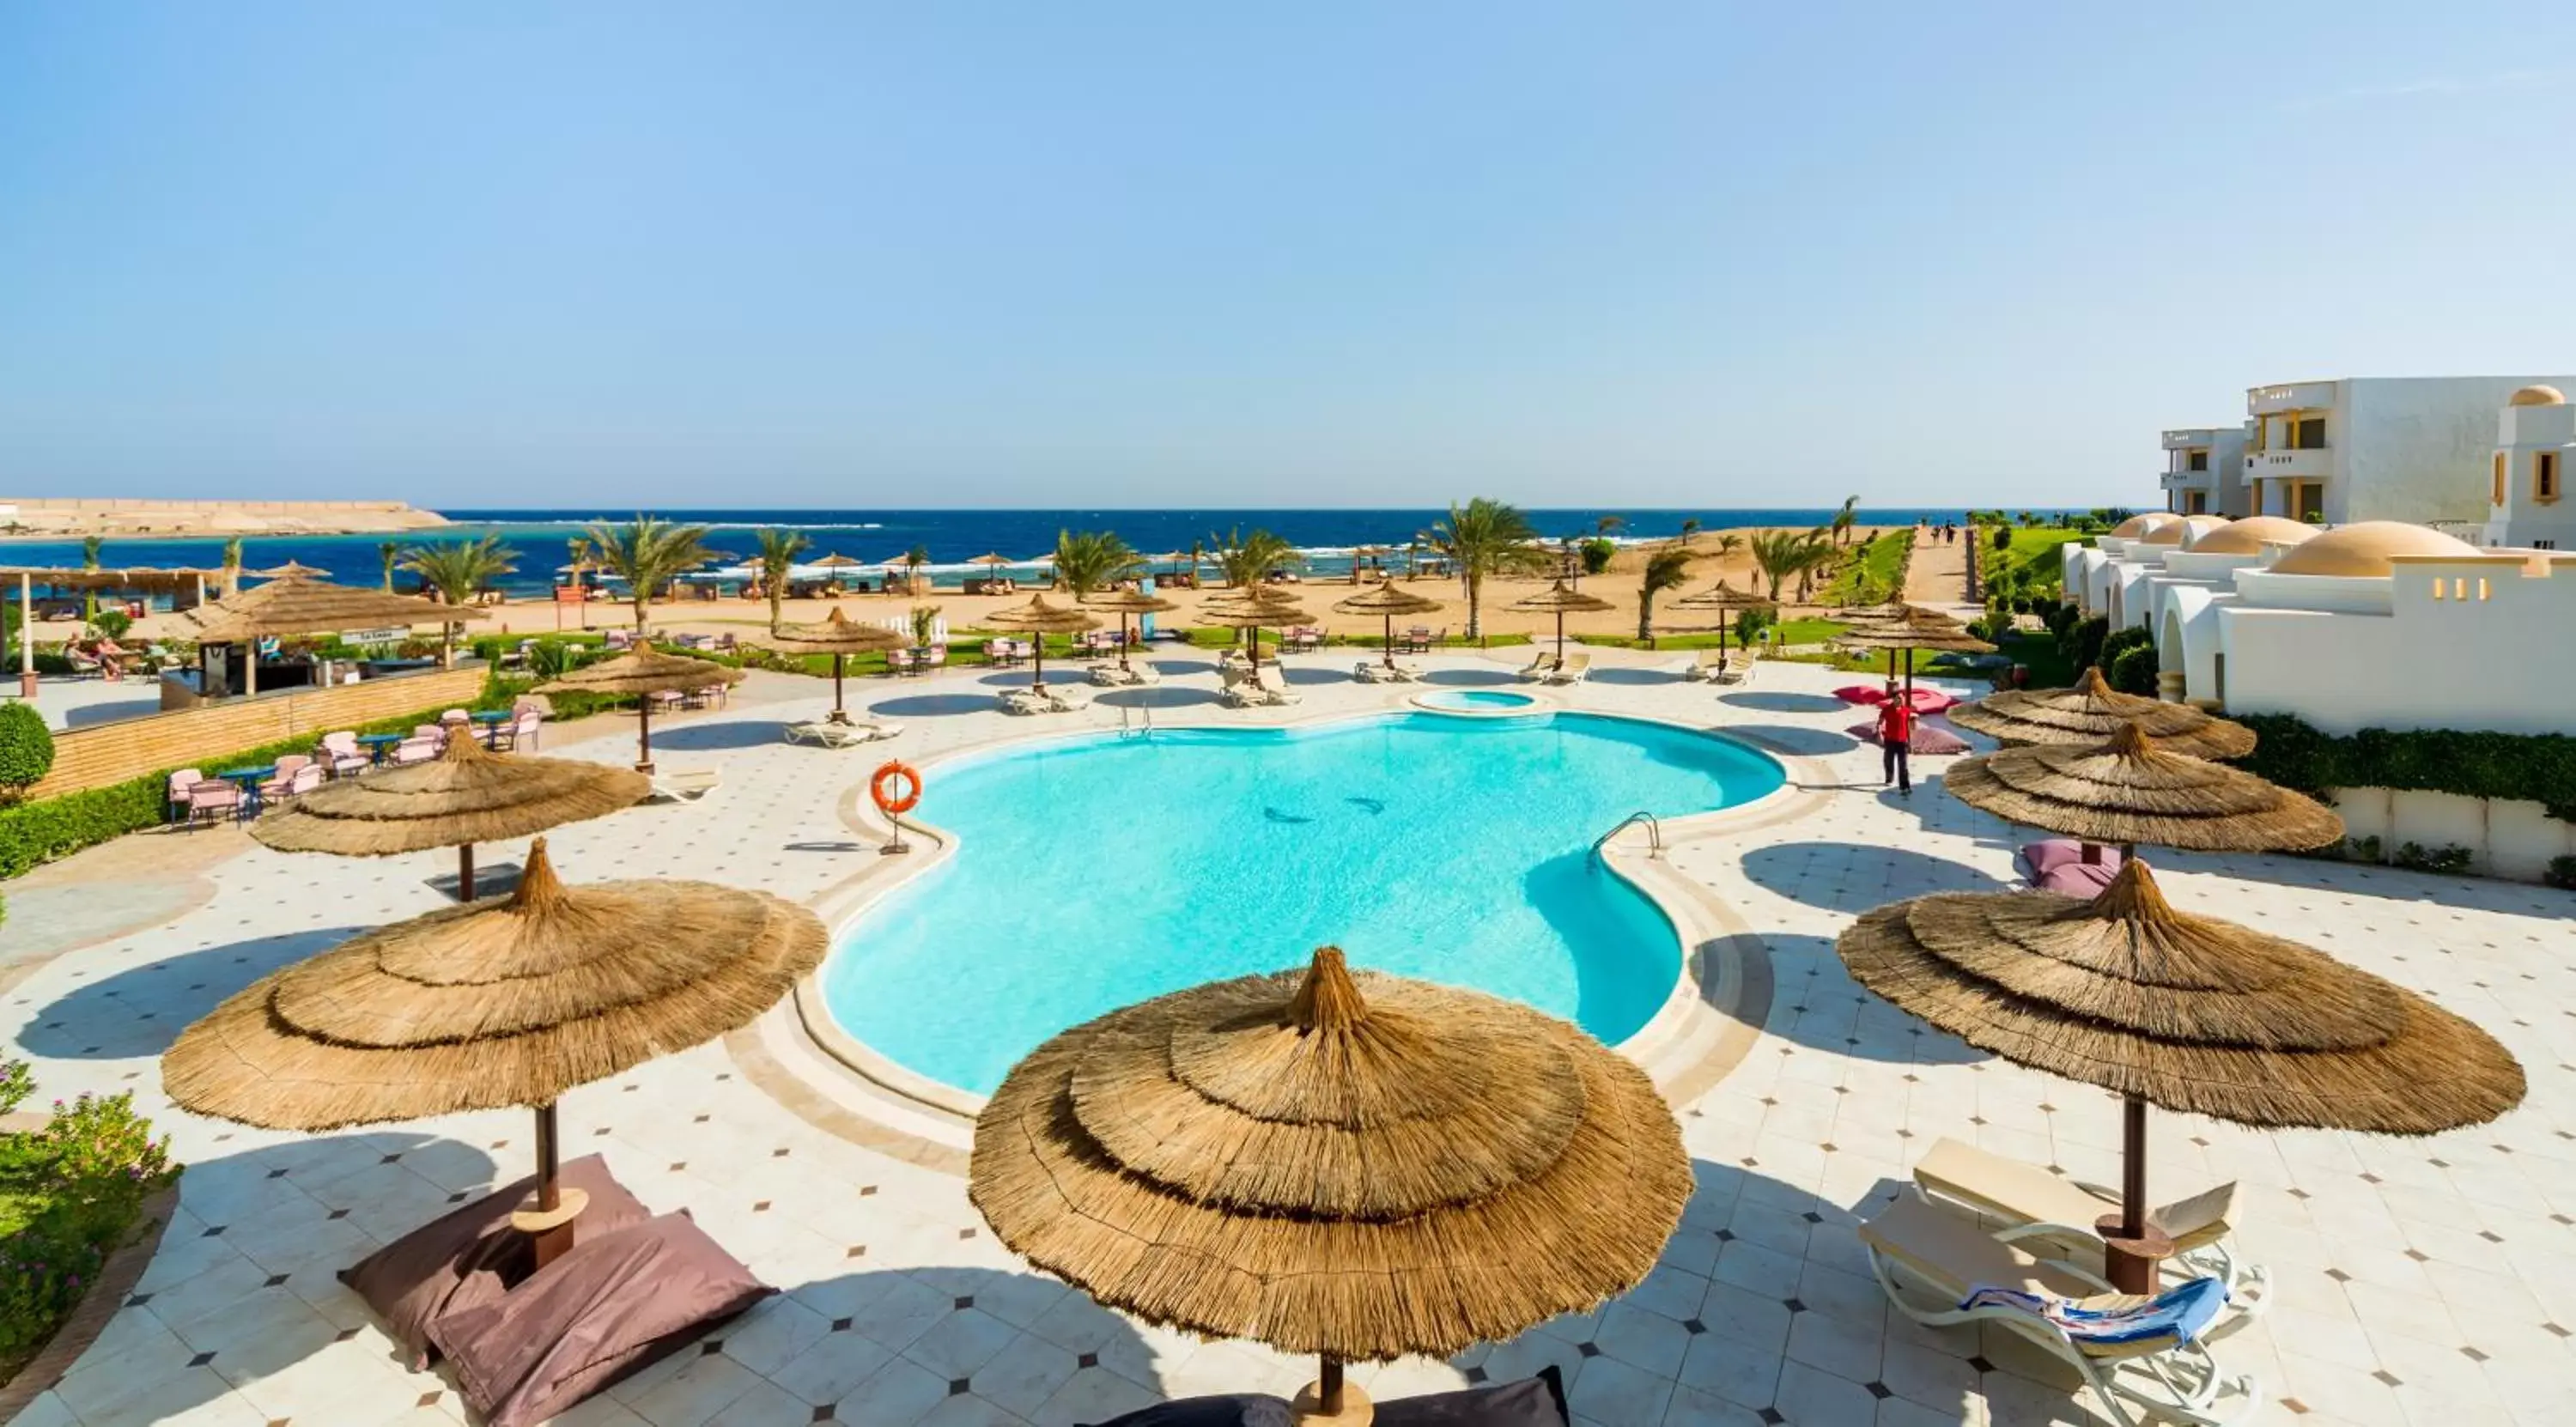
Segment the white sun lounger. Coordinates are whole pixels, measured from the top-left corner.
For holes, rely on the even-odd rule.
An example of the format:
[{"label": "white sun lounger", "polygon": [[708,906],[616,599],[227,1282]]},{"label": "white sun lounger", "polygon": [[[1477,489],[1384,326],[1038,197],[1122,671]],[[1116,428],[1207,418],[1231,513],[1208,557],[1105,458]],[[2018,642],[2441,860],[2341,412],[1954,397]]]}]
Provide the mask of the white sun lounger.
[{"label": "white sun lounger", "polygon": [[[2093,1252],[2099,1250],[2098,1218],[2119,1208],[2115,1199],[2048,1171],[1944,1136],[1914,1167],[1913,1179],[1926,1194],[2017,1225],[2044,1225],[2063,1231],[2051,1237]],[[2237,1185],[2232,1181],[2151,1210],[2150,1220],[2175,1243],[2176,1253],[2165,1265],[2186,1277],[2215,1276],[2228,1284],[2232,1305],[2247,1314],[2259,1313],[2268,1301],[2266,1270],[2238,1261],[2229,1244]]]},{"label": "white sun lounger", "polygon": [[1694,681],[1714,681],[1722,670],[1730,651],[1710,647],[1699,650],[1693,662],[1684,670],[1684,679]]},{"label": "white sun lounger", "polygon": [[1553,685],[1569,685],[1583,682],[1588,675],[1590,657],[1587,653],[1578,652],[1567,655],[1558,665],[1543,676],[1543,682]]},{"label": "white sun lounger", "polygon": [[1535,682],[1544,679],[1554,668],[1557,661],[1553,654],[1543,651],[1536,656],[1530,664],[1517,671],[1515,677],[1524,682]]},{"label": "white sun lounger", "polygon": [[1919,1323],[1938,1328],[1991,1322],[2021,1335],[2074,1366],[2119,1427],[2149,1427],[2156,1422],[2179,1422],[2195,1427],[2234,1427],[2253,1418],[2262,1404],[2259,1386],[2249,1376],[2224,1377],[2204,1342],[2165,1335],[2112,1344],[2079,1340],[2046,1316],[2002,1303],[1959,1307],[1975,1289],[1991,1287],[2070,1300],[2088,1307],[2130,1306],[2144,1300],[2114,1293],[2107,1282],[2067,1261],[2037,1259],[2010,1241],[2036,1229],[2009,1230],[1990,1236],[1959,1212],[1907,1193],[1859,1229],[1875,1274],[1894,1307]]},{"label": "white sun lounger", "polygon": [[1738,684],[1750,682],[1759,656],[1757,650],[1739,649],[1728,653],[1724,664],[1712,677],[1712,682],[1727,684]]},{"label": "white sun lounger", "polygon": [[850,748],[869,742],[893,738],[903,731],[901,725],[880,723],[835,723],[828,720],[786,726],[785,735],[788,742],[817,744],[827,748]]},{"label": "white sun lounger", "polygon": [[660,801],[693,802],[701,799],[720,785],[720,771],[713,768],[660,772],[652,777],[650,798]]},{"label": "white sun lounger", "polygon": [[1402,683],[1419,681],[1422,676],[1419,668],[1399,661],[1392,665],[1376,660],[1362,660],[1356,664],[1353,671],[1355,680],[1362,683]]}]

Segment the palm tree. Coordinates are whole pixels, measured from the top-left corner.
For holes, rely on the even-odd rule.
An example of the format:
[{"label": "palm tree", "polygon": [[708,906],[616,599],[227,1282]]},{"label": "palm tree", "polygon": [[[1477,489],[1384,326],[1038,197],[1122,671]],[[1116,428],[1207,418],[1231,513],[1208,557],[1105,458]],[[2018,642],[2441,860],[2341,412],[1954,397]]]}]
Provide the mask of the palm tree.
[{"label": "palm tree", "polygon": [[[416,545],[402,556],[403,567],[416,574],[447,604],[463,607],[499,576],[515,570],[516,551],[502,544],[497,533],[488,533],[475,540]],[[457,624],[442,625],[442,666],[452,666]]]},{"label": "palm tree", "polygon": [[1805,550],[1803,559],[1798,571],[1799,581],[1798,601],[1804,603],[1810,599],[1814,584],[1819,575],[1830,571],[1837,560],[1837,552],[1829,526],[1821,526],[1809,531],[1804,538]]},{"label": "palm tree", "polygon": [[1830,525],[1834,544],[1839,546],[1847,542],[1856,529],[1858,495],[1847,496],[1832,518]]},{"label": "palm tree", "polygon": [[1789,578],[1811,568],[1819,556],[1811,534],[1787,530],[1760,530],[1752,535],[1750,545],[1752,559],[1768,585],[1768,596],[1774,603],[1778,601],[1782,584]]},{"label": "palm tree", "polygon": [[916,544],[904,553],[903,562],[906,569],[907,594],[920,594],[920,572],[930,561],[930,553],[924,545]]},{"label": "palm tree", "polygon": [[592,526],[587,534],[602,568],[628,583],[637,635],[645,634],[651,598],[680,574],[712,557],[705,544],[707,527],[677,525],[661,519],[639,515],[626,524]]},{"label": "palm tree", "polygon": [[1073,532],[1061,529],[1055,556],[1055,570],[1058,583],[1077,600],[1129,577],[1144,567],[1145,559],[1114,532]]},{"label": "palm tree", "polygon": [[396,542],[382,542],[378,548],[381,571],[381,587],[385,593],[394,592],[394,576],[401,557],[401,548]]},{"label": "palm tree", "polygon": [[1701,521],[1696,518],[1684,518],[1680,524],[1680,542],[1686,548],[1691,545],[1701,527]]},{"label": "palm tree", "polygon": [[[1213,560],[1232,588],[1250,588],[1261,584],[1270,570],[1286,565],[1303,563],[1303,556],[1285,539],[1258,527],[1246,534],[1237,526],[1222,537],[1212,533],[1203,544],[1214,545]],[[1204,546],[1194,545],[1194,551]]]},{"label": "palm tree", "polygon": [[812,547],[812,541],[803,532],[774,529],[764,529],[757,532],[758,552],[754,558],[761,570],[762,585],[767,598],[770,626],[774,630],[779,623],[788,580],[797,557]]},{"label": "palm tree", "polygon": [[[102,537],[94,535],[83,538],[81,543],[82,553],[82,570],[93,574],[101,569]],[[97,592],[94,586],[86,592],[84,601],[85,609],[84,618],[86,622],[95,622],[98,610]]]},{"label": "palm tree", "polygon": [[239,537],[234,537],[224,542],[221,558],[222,579],[226,599],[238,593],[244,563],[243,552],[243,540]]},{"label": "palm tree", "polygon": [[1616,515],[1605,515],[1597,518],[1596,523],[1597,535],[1606,538],[1611,536],[1628,524],[1624,517]]},{"label": "palm tree", "polygon": [[1656,551],[1646,562],[1640,587],[1639,640],[1653,648],[1652,607],[1656,594],[1678,587],[1685,582],[1692,555],[1680,547],[1666,547]]},{"label": "palm tree", "polygon": [[1481,496],[1462,505],[1452,504],[1447,519],[1428,531],[1429,544],[1450,562],[1461,580],[1468,611],[1466,633],[1470,640],[1481,639],[1481,594],[1484,581],[1490,575],[1543,569],[1550,559],[1527,518],[1517,507]]}]

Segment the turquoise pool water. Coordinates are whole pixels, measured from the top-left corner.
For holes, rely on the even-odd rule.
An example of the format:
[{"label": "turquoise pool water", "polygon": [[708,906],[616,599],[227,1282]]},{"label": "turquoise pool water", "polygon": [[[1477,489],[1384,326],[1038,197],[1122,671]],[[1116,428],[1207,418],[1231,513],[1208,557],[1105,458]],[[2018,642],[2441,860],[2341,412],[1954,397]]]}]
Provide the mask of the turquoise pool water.
[{"label": "turquoise pool water", "polygon": [[1017,1059],[1055,1032],[1130,1002],[1210,980],[1298,965],[1316,945],[1339,944],[1355,965],[1485,990],[1573,1019],[1607,1043],[1631,1036],[1662,1006],[1679,971],[1679,938],[1654,904],[1588,857],[1592,841],[1634,810],[1672,817],[1748,802],[1781,785],[1784,771],[1763,753],[1715,737],[1634,720],[1563,712],[1483,721],[1423,713],[1366,717],[1301,730],[1225,729],[1055,739],[931,769],[918,817],[960,836],[957,855],[865,911],[830,961],[823,986],[833,1017],[862,1042],[918,1074],[984,1094]]},{"label": "turquoise pool water", "polygon": [[1430,707],[1465,710],[1495,710],[1528,708],[1537,702],[1532,695],[1499,690],[1467,689],[1437,691],[1421,695],[1417,702]]}]

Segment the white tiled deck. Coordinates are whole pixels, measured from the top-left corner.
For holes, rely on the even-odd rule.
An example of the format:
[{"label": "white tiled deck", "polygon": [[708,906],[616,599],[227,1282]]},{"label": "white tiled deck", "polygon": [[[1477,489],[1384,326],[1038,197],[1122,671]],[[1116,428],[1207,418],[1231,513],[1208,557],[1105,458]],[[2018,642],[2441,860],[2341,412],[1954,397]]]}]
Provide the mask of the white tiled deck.
[{"label": "white tiled deck", "polygon": [[[1904,800],[1876,787],[1877,754],[1838,732],[1858,716],[1821,695],[1848,675],[1769,665],[1753,689],[1720,692],[1634,668],[1605,668],[1570,702],[1749,731],[1822,758],[1833,777],[1821,808],[1800,819],[1678,847],[1674,861],[1731,905],[1767,944],[1775,990],[1761,1042],[1683,1117],[1701,1186],[1657,1273],[1622,1301],[1448,1363],[1406,1362],[1357,1373],[1380,1398],[1563,1365],[1580,1415],[1598,1427],[2099,1422],[2043,1360],[2013,1340],[1917,1328],[1884,1308],[1852,1228],[1933,1138],[1949,1134],[2102,1182],[2116,1178],[2117,1111],[2105,1095],[1980,1056],[1868,998],[1840,971],[1830,940],[1856,910],[1931,889],[2002,886],[2011,834],[1926,785]],[[2576,895],[2292,859],[2160,858],[2176,902],[2304,939],[2432,996],[2497,1033],[2530,1070],[2530,1101],[2499,1124],[2420,1142],[2253,1132],[2167,1114],[2152,1119],[2159,1197],[2232,1176],[2248,1185],[2240,1242],[2275,1275],[2274,1311],[2215,1346],[2224,1367],[2262,1380],[2265,1423],[2437,1424],[2576,1421],[2576,969]],[[153,1058],[182,1025],[255,975],[352,932],[439,906],[443,854],[360,863],[253,849],[214,868],[215,896],[148,930],[58,956],[0,996],[0,1027],[50,1095],[133,1089],[188,1163],[181,1214],[131,1304],[20,1427],[186,1423],[341,1427],[458,1421],[458,1395],[440,1375],[409,1373],[332,1271],[466,1196],[527,1171],[529,1116],[500,1112],[320,1138],[261,1133],[173,1113],[159,1095]],[[1244,1343],[1204,1343],[1129,1323],[1018,1264],[986,1236],[957,1181],[820,1131],[757,1088],[717,1045],[575,1092],[561,1107],[569,1154],[596,1149],[653,1209],[685,1208],[785,1294],[563,1419],[593,1425],[1078,1424],[1173,1394],[1296,1387],[1311,1368]],[[812,899],[876,860],[835,809],[879,757],[781,745],[777,725],[828,703],[815,684],[763,677],[726,712],[686,716],[656,737],[663,766],[721,765],[725,786],[699,805],[640,808],[554,835],[567,877],[695,875]],[[853,685],[853,700],[910,726],[891,750],[912,759],[1038,725],[986,711],[997,675],[963,670],[932,681]],[[1385,705],[1394,695],[1347,681],[1345,656],[1296,664],[1304,712]],[[1213,676],[1194,659],[1160,716],[1260,720],[1212,707]],[[631,758],[631,726],[620,723],[551,752]],[[1497,666],[1462,656],[1430,662],[1444,680],[1490,681]],[[1075,719],[1115,725],[1105,704]]]}]

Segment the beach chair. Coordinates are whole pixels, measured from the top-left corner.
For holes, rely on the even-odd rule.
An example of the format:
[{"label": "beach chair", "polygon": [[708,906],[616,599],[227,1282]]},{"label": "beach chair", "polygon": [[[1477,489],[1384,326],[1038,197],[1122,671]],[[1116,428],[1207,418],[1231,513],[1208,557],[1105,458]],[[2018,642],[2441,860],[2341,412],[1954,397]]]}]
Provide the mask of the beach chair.
[{"label": "beach chair", "polygon": [[1730,652],[1712,647],[1700,650],[1691,665],[1685,670],[1684,678],[1695,681],[1714,681],[1722,670]]},{"label": "beach chair", "polygon": [[2250,1376],[2224,1377],[2202,1338],[2226,1304],[2226,1285],[2214,1278],[2197,1279],[2152,1298],[2114,1293],[2106,1281],[2066,1260],[2040,1260],[2014,1244],[2018,1237],[2046,1237],[2043,1229],[2018,1229],[1990,1236],[1959,1212],[1908,1193],[1859,1228],[1873,1271],[1892,1304],[1912,1320],[1933,1328],[1995,1323],[2073,1365],[2119,1427],[2148,1427],[2151,1422],[2179,1422],[2198,1427],[2230,1427],[2250,1420],[2261,1408],[2260,1388]]},{"label": "beach chair", "polygon": [[165,789],[165,821],[177,821],[185,819],[189,814],[189,792],[198,782],[205,780],[202,771],[192,767],[173,771],[168,777]]},{"label": "beach chair", "polygon": [[1516,671],[1515,677],[1522,682],[1536,682],[1545,678],[1554,668],[1557,659],[1552,653],[1541,650],[1530,664]]},{"label": "beach chair", "polygon": [[700,800],[719,786],[721,779],[720,771],[714,768],[664,771],[653,776],[648,799],[654,801],[693,802]]},{"label": "beach chair", "polygon": [[101,660],[67,643],[63,652],[73,674],[77,676],[100,675],[105,667]]},{"label": "beach chair", "polygon": [[357,744],[354,732],[338,731],[324,734],[319,742],[316,761],[334,779],[365,772],[372,764],[372,758]]},{"label": "beach chair", "polygon": [[[2089,1255],[2099,1254],[2101,1244],[2095,1225],[2103,1215],[2118,1211],[2116,1197],[2040,1168],[1946,1137],[1939,1139],[1913,1169],[1914,1182],[1926,1195],[2020,1226],[2045,1226],[2057,1243]],[[2250,1317],[2268,1304],[2268,1274],[2264,1268],[2239,1261],[2230,1242],[2237,1186],[2231,1181],[2151,1210],[2150,1219],[2176,1246],[2176,1254],[2163,1262],[2167,1275],[2218,1277],[2228,1288],[2232,1306]]]},{"label": "beach chair", "polygon": [[1741,684],[1750,682],[1757,655],[1755,651],[1739,649],[1729,652],[1723,665],[1713,677],[1713,682],[1724,684]]},{"label": "beach chair", "polygon": [[997,696],[997,705],[1002,712],[1017,716],[1025,716],[1051,711],[1048,701],[1042,693],[1028,689],[1015,688],[1002,690]]},{"label": "beach chair", "polygon": [[[293,796],[298,775],[314,765],[309,755],[285,755],[276,759],[273,774],[259,785],[259,794],[262,802],[272,802]],[[317,783],[320,770],[315,769]]]},{"label": "beach chair", "polygon": [[1576,652],[1567,655],[1560,664],[1543,675],[1543,682],[1553,685],[1571,685],[1583,682],[1588,675],[1590,657],[1588,653]]}]

